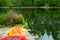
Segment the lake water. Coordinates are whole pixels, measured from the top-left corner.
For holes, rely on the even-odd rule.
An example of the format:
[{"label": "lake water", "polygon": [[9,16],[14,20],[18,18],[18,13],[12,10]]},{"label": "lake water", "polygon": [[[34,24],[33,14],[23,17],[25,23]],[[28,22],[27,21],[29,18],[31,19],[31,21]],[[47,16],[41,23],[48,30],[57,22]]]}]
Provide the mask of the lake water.
[{"label": "lake water", "polygon": [[46,32],[45,32],[43,36],[41,34],[41,37],[37,40],[54,40],[51,33],[50,33],[49,37]]}]

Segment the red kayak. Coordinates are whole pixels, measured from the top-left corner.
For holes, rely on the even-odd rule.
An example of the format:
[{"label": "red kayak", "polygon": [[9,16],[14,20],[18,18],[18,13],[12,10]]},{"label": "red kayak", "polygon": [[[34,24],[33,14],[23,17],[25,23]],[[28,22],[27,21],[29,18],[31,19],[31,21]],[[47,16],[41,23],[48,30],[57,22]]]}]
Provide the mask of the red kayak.
[{"label": "red kayak", "polygon": [[14,36],[2,37],[2,39],[0,40],[26,40],[26,38],[22,35],[20,36]]},{"label": "red kayak", "polygon": [[24,28],[20,26],[15,26],[13,27],[6,32],[2,37],[1,40],[26,40],[26,33]]}]

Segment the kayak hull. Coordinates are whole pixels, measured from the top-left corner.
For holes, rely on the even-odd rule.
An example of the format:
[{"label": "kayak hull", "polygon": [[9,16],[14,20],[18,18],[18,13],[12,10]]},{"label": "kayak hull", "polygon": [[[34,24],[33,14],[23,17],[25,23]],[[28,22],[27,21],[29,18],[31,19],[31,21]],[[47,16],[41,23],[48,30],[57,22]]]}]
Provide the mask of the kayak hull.
[{"label": "kayak hull", "polygon": [[20,36],[13,36],[3,37],[2,40],[26,40],[26,38],[22,35]]},{"label": "kayak hull", "polygon": [[26,33],[24,28],[20,26],[15,26],[13,27],[6,32],[2,37],[2,40],[26,40]]}]

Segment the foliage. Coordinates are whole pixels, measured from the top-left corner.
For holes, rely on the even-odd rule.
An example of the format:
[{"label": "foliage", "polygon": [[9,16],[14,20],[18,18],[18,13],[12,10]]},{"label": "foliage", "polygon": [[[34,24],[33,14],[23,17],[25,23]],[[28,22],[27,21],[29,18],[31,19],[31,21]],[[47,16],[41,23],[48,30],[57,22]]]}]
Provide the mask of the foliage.
[{"label": "foliage", "polygon": [[[60,31],[60,27],[59,26],[60,26],[60,9],[48,9],[48,10],[44,9],[41,8],[41,9],[14,9],[14,13],[18,12],[18,16],[15,15],[15,14],[14,15],[15,15],[15,17],[19,17],[17,18],[18,19],[18,21],[16,20],[16,21],[12,21],[15,22],[15,25],[20,25],[23,24],[26,28],[30,28],[32,30],[30,32],[33,33],[34,35],[41,35],[41,34],[44,35],[44,33],[45,31],[44,31],[46,29],[48,35],[50,35],[50,32],[52,32],[52,34],[54,39],[57,39],[58,32],[57,31]],[[1,16],[0,16],[0,26],[4,25],[3,26],[12,26],[12,23],[10,21],[9,22],[8,21],[6,21],[6,18],[8,19],[8,18],[11,18],[9,17],[9,14],[11,17],[9,10],[8,13],[5,14],[5,13],[4,14],[1,14]],[[26,21],[24,21],[24,18],[25,18]],[[28,27],[28,24],[27,23],[29,23],[29,27]],[[14,16],[12,20],[14,20]],[[23,18],[22,20],[20,18]],[[21,14],[23,14],[23,16]],[[3,18],[4,15],[4,18]],[[8,22],[8,25],[7,22]],[[21,23],[21,22],[23,22]],[[53,14],[52,13],[53,13]],[[23,17],[24,16],[24,17]],[[17,22],[16,21],[17,21]],[[9,23],[10,22],[10,23]]]},{"label": "foliage", "polygon": [[[18,13],[14,11],[14,13],[11,9],[7,14],[1,14],[0,19],[0,25],[11,26],[18,25],[23,26],[28,29],[28,24],[25,20],[22,14],[20,13],[19,15]],[[3,16],[4,16],[4,17],[3,18]]]},{"label": "foliage", "polygon": [[[47,6],[53,7],[57,7],[55,6],[60,7],[60,1],[58,0],[0,0],[0,7],[3,6],[7,6],[11,7],[16,6],[14,7],[19,6],[40,6],[38,7],[49,5]],[[2,4],[3,4],[3,5],[2,6]]]},{"label": "foliage", "polygon": [[[13,9],[13,8],[10,8],[14,10],[14,13],[16,11],[18,12],[18,16],[14,16],[12,19],[10,14],[9,14],[9,9],[8,8],[7,9],[0,8],[0,27],[3,27],[3,26],[12,26],[12,22],[13,22],[13,24],[15,24],[15,25],[20,25],[21,21],[23,21],[22,24],[27,27],[26,28],[28,28],[29,25],[29,28],[32,30],[31,33],[40,35],[41,34],[44,35],[44,30],[46,29],[48,35],[50,35],[50,32],[52,32],[53,38],[57,40],[57,35],[58,35],[58,32],[57,31],[60,31],[60,9],[57,8],[52,8],[52,7],[60,7],[60,0],[0,0],[0,7],[21,7],[22,5],[24,7],[26,6],[26,7],[29,6],[30,8],[31,6],[37,7],[38,6],[38,7],[42,7],[42,6],[48,6],[48,7],[51,7],[51,8],[48,9],[48,8],[39,8],[39,9],[20,9],[21,8]],[[21,16],[20,15],[20,13],[23,14],[23,16],[22,17],[23,19],[22,20],[20,19]],[[18,20],[15,20],[15,18],[14,17],[19,17],[17,18]],[[11,18],[11,20],[9,22],[7,20],[10,20],[8,18]],[[24,21],[24,18],[25,18],[25,21]],[[14,19],[15,21],[13,21]],[[27,23],[29,23],[28,25]],[[9,16],[10,15],[10,17]],[[23,16],[25,16],[23,17]],[[12,22],[11,21],[12,20]],[[8,12],[8,13],[7,12]],[[14,15],[15,15],[15,14]],[[26,22],[25,22],[26,21]]]}]

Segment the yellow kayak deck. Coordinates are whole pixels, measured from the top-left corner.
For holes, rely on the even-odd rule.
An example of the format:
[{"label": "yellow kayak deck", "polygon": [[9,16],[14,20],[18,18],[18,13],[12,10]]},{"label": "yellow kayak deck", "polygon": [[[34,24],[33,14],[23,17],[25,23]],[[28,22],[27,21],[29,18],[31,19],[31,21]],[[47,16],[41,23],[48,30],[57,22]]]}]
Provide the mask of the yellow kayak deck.
[{"label": "yellow kayak deck", "polygon": [[11,28],[2,36],[4,37],[9,36],[20,35],[24,35],[26,38],[26,33],[24,28],[21,26],[15,26]]}]

